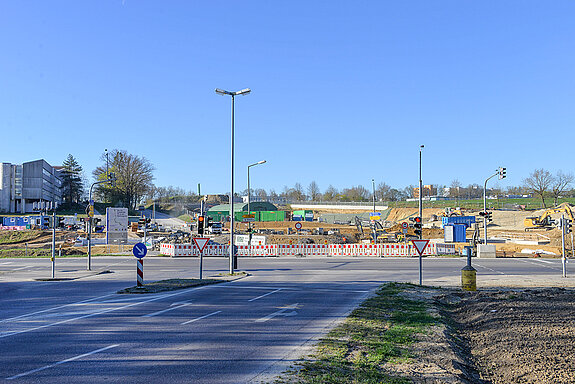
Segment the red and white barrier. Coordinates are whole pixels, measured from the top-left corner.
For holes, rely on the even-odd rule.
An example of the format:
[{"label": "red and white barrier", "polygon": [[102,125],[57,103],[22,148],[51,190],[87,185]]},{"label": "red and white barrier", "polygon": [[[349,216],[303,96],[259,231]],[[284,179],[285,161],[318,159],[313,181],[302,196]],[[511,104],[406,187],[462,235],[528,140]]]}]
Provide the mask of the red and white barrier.
[{"label": "red and white barrier", "polygon": [[[238,256],[254,257],[285,256],[321,256],[325,257],[342,256],[364,256],[377,257],[418,256],[417,250],[410,244],[396,243],[388,243],[384,244],[291,244],[269,245],[252,245],[251,248],[247,246],[237,246],[238,250]],[[160,249],[161,254],[174,257],[183,256],[199,256],[199,252],[195,244],[170,244],[162,243]],[[449,244],[430,242],[424,251],[423,255],[428,256],[440,254],[456,254],[455,244]],[[203,256],[226,256],[228,253],[228,245],[207,245],[204,249]]]}]

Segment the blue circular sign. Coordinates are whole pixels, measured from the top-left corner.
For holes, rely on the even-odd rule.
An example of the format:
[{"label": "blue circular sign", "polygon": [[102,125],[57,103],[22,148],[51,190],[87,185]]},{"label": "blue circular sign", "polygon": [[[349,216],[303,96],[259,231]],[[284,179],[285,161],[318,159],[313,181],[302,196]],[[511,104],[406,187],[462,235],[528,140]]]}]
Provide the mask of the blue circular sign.
[{"label": "blue circular sign", "polygon": [[143,258],[147,253],[147,248],[145,244],[143,243],[138,243],[134,245],[133,249],[133,253],[136,258]]}]

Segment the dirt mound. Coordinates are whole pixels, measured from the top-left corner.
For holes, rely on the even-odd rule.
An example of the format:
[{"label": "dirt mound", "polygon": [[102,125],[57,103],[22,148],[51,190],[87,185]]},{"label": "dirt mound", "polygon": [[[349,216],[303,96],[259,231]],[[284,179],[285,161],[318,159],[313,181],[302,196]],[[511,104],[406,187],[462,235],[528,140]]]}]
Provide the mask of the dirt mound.
[{"label": "dirt mound", "polygon": [[494,384],[521,383],[574,383],[575,361],[573,357],[575,353],[575,319],[573,315],[573,303],[575,299],[575,290],[560,288],[549,289],[462,293],[457,295],[462,299],[450,312],[457,325],[457,338],[463,340],[463,347],[469,351],[484,380]]}]

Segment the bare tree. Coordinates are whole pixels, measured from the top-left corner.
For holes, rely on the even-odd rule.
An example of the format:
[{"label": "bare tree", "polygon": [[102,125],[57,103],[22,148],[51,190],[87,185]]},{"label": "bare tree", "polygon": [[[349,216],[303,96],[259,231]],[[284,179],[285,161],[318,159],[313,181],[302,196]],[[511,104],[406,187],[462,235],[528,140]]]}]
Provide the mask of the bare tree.
[{"label": "bare tree", "polygon": [[449,197],[455,198],[457,205],[460,195],[461,184],[458,179],[454,179],[451,183],[449,191]]},{"label": "bare tree", "polygon": [[[115,174],[116,180],[115,186],[109,186],[107,183],[101,184],[97,187],[97,193],[104,199],[113,203],[122,202],[124,206],[133,209],[137,206],[152,187],[153,174],[154,166],[145,158],[130,154],[126,151],[122,150],[114,150],[110,153],[109,170]],[[104,154],[101,158],[105,163],[93,171],[94,178],[98,179],[105,180],[106,176],[106,158]]]},{"label": "bare tree", "polygon": [[298,182],[297,181],[292,190],[293,192],[293,197],[294,199],[299,201],[303,201],[306,199],[306,195],[304,194],[302,185]]},{"label": "bare tree", "polygon": [[326,190],[323,195],[323,200],[326,201],[333,201],[337,199],[339,194],[338,190],[332,185],[330,185]]},{"label": "bare tree", "polygon": [[554,205],[556,206],[558,202],[558,198],[566,191],[567,191],[570,186],[573,182],[574,178],[573,174],[569,173],[570,174],[565,174],[560,170],[554,178],[553,177],[553,182],[551,186],[551,193],[553,197],[554,201]]},{"label": "bare tree", "polygon": [[542,203],[543,208],[546,208],[545,200],[545,196],[548,192],[550,187],[553,183],[554,179],[552,175],[549,171],[542,169],[536,169],[530,174],[528,178],[524,179],[524,183],[526,188],[531,192],[541,197]]},{"label": "bare tree", "polygon": [[308,190],[308,195],[312,201],[316,201],[319,196],[321,196],[321,195],[318,184],[314,181],[312,181],[308,187],[307,192]]},{"label": "bare tree", "polygon": [[384,182],[382,182],[377,185],[376,192],[376,197],[377,199],[386,200],[390,200],[390,193],[391,187]]}]

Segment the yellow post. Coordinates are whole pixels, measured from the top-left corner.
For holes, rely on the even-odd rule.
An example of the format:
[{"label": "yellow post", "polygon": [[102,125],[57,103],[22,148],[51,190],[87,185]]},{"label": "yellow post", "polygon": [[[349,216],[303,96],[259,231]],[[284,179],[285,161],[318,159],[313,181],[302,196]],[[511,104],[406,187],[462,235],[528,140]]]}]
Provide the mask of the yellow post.
[{"label": "yellow post", "polygon": [[462,285],[462,289],[468,291],[476,291],[476,271],[473,267],[469,266],[467,266],[462,269],[461,273]]}]

